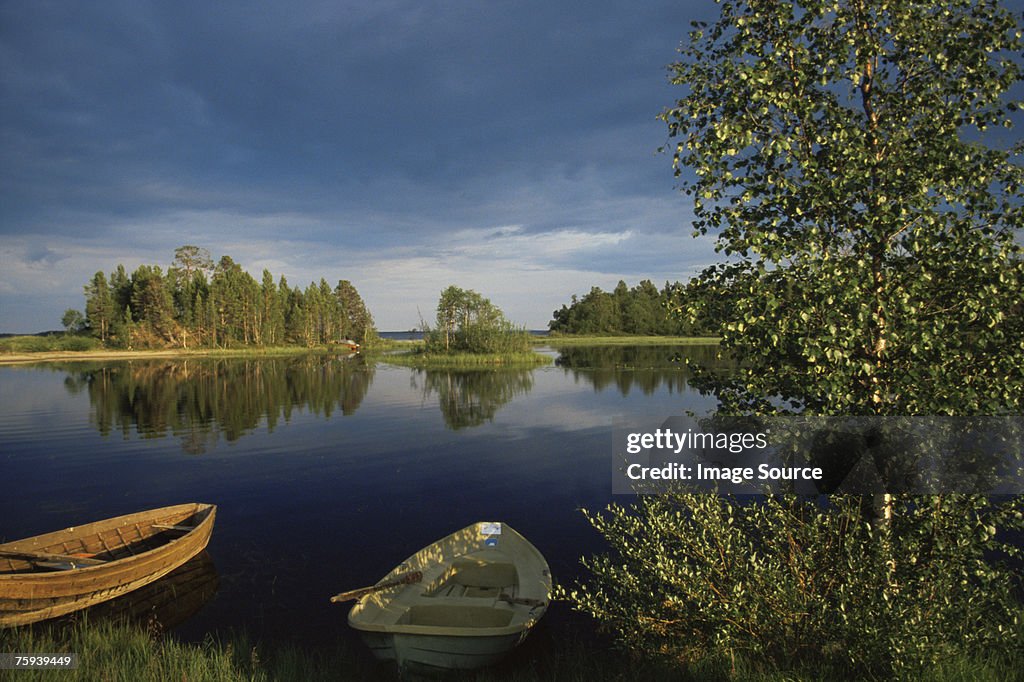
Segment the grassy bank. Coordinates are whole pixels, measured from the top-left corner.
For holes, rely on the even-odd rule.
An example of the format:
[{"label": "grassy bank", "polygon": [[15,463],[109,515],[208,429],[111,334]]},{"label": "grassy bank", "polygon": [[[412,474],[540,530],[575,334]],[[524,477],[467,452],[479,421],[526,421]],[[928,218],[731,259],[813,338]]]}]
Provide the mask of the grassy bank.
[{"label": "grassy bank", "polygon": [[549,345],[554,347],[569,346],[627,345],[631,346],[642,345],[700,345],[717,344],[720,340],[716,337],[687,337],[665,336],[607,336],[567,335],[553,334],[546,336],[537,336],[531,337],[531,342],[535,345]]},{"label": "grassy bank", "polygon": [[161,682],[167,680],[231,682],[274,680],[352,680],[373,679],[372,661],[364,661],[362,665],[345,651],[302,651],[292,648],[283,648],[272,652],[251,643],[244,635],[224,640],[209,638],[202,644],[185,644],[166,636],[153,637],[137,627],[106,622],[80,623],[68,628],[24,628],[0,633],[0,651],[37,654],[78,653],[78,667],[70,670],[22,669],[8,675],[19,682],[117,680],[140,682]]},{"label": "grassy bank", "polygon": [[[154,638],[134,626],[104,622],[92,624],[81,623],[63,631],[56,628],[19,629],[0,633],[0,651],[35,654],[78,653],[78,668],[70,670],[20,670],[10,675],[19,682],[117,680],[136,682],[163,682],[167,680],[231,682],[298,681],[389,681],[399,679],[395,666],[377,661],[358,643],[316,648],[293,645],[265,646],[239,634],[224,640],[209,638],[201,644],[184,644],[166,636]],[[549,641],[528,641],[498,665],[478,671],[448,674],[442,679],[477,682],[535,682],[551,680],[570,682],[601,682],[608,680],[659,679],[667,682],[717,678],[706,674],[700,677],[657,664],[632,661],[618,652],[589,650],[577,641],[562,642],[557,653]]]},{"label": "grassy bank", "polygon": [[[225,639],[208,638],[203,644],[184,644],[169,637],[152,637],[136,627],[102,622],[91,624],[82,622],[66,628],[42,627],[0,631],[0,651],[33,654],[78,653],[79,667],[71,670],[24,670],[0,672],[0,678],[21,682],[119,680],[135,682],[194,681],[235,682],[350,680],[366,681],[398,679],[395,669],[372,659],[362,646],[344,643],[320,648],[283,645],[274,647],[258,644],[241,634]],[[551,635],[530,638],[499,665],[473,673],[452,674],[443,679],[479,682],[596,682],[656,679],[671,682],[750,680],[754,682],[810,681],[827,678],[852,679],[841,670],[774,671],[757,669],[724,654],[719,660],[686,665],[636,660],[623,652],[562,636],[556,639]],[[1000,681],[1014,679],[1024,661],[995,660],[952,660],[919,679],[927,681]]]},{"label": "grassy bank", "polygon": [[[15,336],[0,338],[0,364],[77,360],[110,360],[166,358],[215,357],[254,357],[341,353],[348,353],[343,346],[293,346],[183,349],[179,348],[131,350],[104,347],[97,339],[84,336],[51,334],[40,336]],[[549,363],[550,359],[532,352],[488,354],[459,353],[451,354],[422,353],[422,342],[378,339],[372,348],[363,348],[364,354],[399,349],[411,349],[409,354],[387,355],[386,362],[414,367],[461,368],[504,366],[536,366]],[[534,346],[550,345],[556,347],[579,346],[654,345],[701,345],[717,343],[718,338],[645,336],[584,336],[553,335],[541,337],[529,337]]]},{"label": "grassy bank", "polygon": [[431,353],[418,349],[405,353],[395,353],[380,357],[381,361],[392,364],[421,369],[474,369],[479,368],[534,367],[552,363],[552,357],[533,352],[492,354],[486,353]]},{"label": "grassy bank", "polygon": [[4,337],[0,338],[0,353],[17,353],[66,352],[95,351],[103,348],[99,340],[92,337],[62,334],[46,334],[44,335],[25,335]]},{"label": "grassy bank", "polygon": [[310,348],[302,346],[220,348],[127,350],[96,347],[81,349],[44,348],[36,345],[30,350],[23,349],[16,343],[2,343],[14,339],[50,337],[10,337],[6,339],[0,339],[0,364],[35,363],[40,362],[78,360],[87,361],[180,358],[276,357],[315,354],[349,354],[348,349],[342,346],[322,346]]}]

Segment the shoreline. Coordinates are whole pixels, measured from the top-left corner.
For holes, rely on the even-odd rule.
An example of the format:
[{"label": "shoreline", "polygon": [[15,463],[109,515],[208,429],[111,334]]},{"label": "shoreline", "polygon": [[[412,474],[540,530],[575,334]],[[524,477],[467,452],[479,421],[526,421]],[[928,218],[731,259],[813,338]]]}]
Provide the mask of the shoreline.
[{"label": "shoreline", "polygon": [[24,352],[0,354],[0,365],[24,364],[63,361],[94,361],[148,359],[204,358],[217,357],[264,357],[315,354],[353,355],[350,351],[337,351],[326,348],[284,347],[269,347],[265,348],[222,349],[168,349],[122,350],[54,351]]},{"label": "shoreline", "polygon": [[[232,349],[156,349],[134,350],[111,349],[74,351],[64,350],[0,353],[0,366],[63,361],[95,361],[118,360],[228,357],[263,357],[314,354],[330,354],[349,355],[353,353],[322,347],[277,346],[273,347],[252,347]],[[616,345],[709,345],[718,343],[720,339],[713,337],[608,336],[596,335],[592,336],[574,336],[536,337],[530,340],[533,346]],[[414,345],[412,341],[392,341],[393,346]]]},{"label": "shoreline", "polygon": [[672,336],[639,335],[635,336],[623,335],[619,336],[609,335],[558,335],[554,336],[539,336],[530,338],[533,345],[546,345],[552,347],[582,345],[606,346],[625,345],[716,345],[720,343],[720,337],[694,337]]}]

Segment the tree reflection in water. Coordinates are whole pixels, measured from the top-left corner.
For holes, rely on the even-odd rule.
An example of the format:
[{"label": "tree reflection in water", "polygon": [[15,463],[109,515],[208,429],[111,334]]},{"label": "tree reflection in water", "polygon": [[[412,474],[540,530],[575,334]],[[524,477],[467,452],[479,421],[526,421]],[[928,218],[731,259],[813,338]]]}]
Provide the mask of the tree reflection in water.
[{"label": "tree reflection in water", "polygon": [[[120,431],[126,438],[134,433],[146,438],[177,437],[185,453],[200,454],[209,450],[222,437],[231,443],[264,424],[269,432],[282,422],[288,423],[296,409],[328,417],[339,411],[351,416],[363,401],[374,378],[375,365],[362,357],[310,355],[284,358],[229,358],[58,365],[50,367],[66,372],[65,387],[71,393],[88,393],[92,409],[90,419],[103,436]],[[602,346],[561,348],[555,364],[579,382],[589,382],[597,392],[615,388],[624,396],[637,389],[647,396],[663,389],[679,395],[689,390],[690,373],[685,358],[713,368],[729,364],[716,358],[717,345],[688,346]],[[411,383],[426,399],[436,396],[446,425],[453,430],[475,427],[493,420],[499,409],[517,396],[529,393],[534,385],[534,369],[411,370]]]},{"label": "tree reflection in water", "polygon": [[411,381],[413,386],[420,389],[425,400],[436,393],[446,426],[454,430],[477,426],[492,420],[499,409],[518,395],[524,395],[533,388],[532,369],[483,370],[459,371],[435,370],[414,370]]},{"label": "tree reflection in water", "polygon": [[178,437],[184,450],[191,454],[202,454],[222,436],[230,443],[255,430],[263,421],[271,432],[281,421],[288,422],[296,408],[327,417],[340,410],[343,415],[353,415],[364,398],[373,379],[374,369],[358,357],[347,359],[331,356],[312,355],[293,358],[214,359],[117,363],[100,366],[66,365],[61,368],[69,373],[64,384],[71,393],[87,392],[92,406],[90,419],[103,436],[120,430],[126,437],[134,432],[146,438]]},{"label": "tree reflection in water", "polygon": [[706,367],[725,368],[734,363],[717,358],[718,344],[705,344],[681,346],[572,346],[559,348],[554,344],[560,354],[554,363],[559,367],[571,372],[577,382],[582,380],[591,383],[598,392],[613,386],[625,397],[635,388],[649,396],[664,386],[669,393],[681,393],[691,390],[689,383],[693,376],[685,361],[689,360]]}]

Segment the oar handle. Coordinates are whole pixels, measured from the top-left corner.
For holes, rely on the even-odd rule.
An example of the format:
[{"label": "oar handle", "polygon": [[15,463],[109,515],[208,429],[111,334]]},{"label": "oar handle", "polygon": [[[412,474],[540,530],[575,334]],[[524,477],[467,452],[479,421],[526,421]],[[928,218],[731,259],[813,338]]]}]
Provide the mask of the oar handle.
[{"label": "oar handle", "polygon": [[360,598],[366,595],[387,589],[392,587],[420,582],[423,576],[421,571],[412,571],[390,581],[371,586],[340,593],[330,598],[331,603],[343,602]]}]

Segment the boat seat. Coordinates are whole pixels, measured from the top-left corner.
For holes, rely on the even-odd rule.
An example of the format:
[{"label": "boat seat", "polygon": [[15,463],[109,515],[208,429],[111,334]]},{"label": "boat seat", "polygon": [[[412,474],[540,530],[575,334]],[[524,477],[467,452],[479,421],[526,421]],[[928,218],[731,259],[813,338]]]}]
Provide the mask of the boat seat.
[{"label": "boat seat", "polygon": [[502,561],[491,561],[470,556],[460,556],[451,563],[454,573],[451,580],[457,584],[468,587],[485,588],[497,588],[508,587],[518,584],[517,572],[514,564]]},{"label": "boat seat", "polygon": [[429,590],[425,596],[432,597],[467,597],[481,599],[494,599],[504,592],[513,592],[518,584],[518,574],[514,564],[504,560],[503,556],[481,552],[458,557],[453,561],[435,589]]}]

